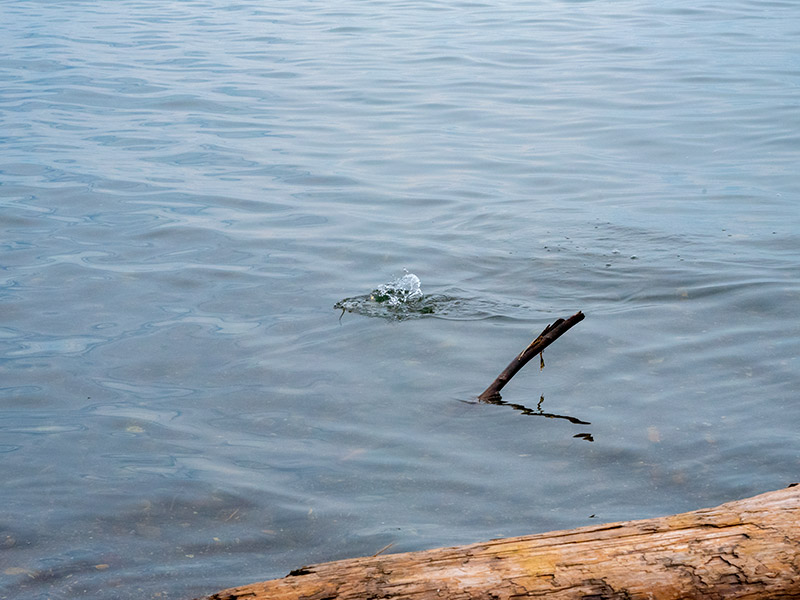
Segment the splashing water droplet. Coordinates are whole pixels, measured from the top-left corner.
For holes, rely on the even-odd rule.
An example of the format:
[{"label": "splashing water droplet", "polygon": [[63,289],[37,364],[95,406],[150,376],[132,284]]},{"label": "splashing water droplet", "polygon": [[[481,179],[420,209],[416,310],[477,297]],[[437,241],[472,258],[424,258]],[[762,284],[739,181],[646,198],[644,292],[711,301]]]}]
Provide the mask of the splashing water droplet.
[{"label": "splashing water droplet", "polygon": [[515,305],[505,306],[492,301],[474,297],[467,297],[438,294],[423,294],[419,277],[413,273],[406,271],[404,275],[377,287],[371,293],[342,299],[334,305],[336,309],[365,316],[382,318],[395,321],[428,317],[456,320],[476,320],[503,316],[508,318],[508,311],[516,312],[520,308]]},{"label": "splashing water droplet", "polygon": [[370,294],[370,300],[379,303],[384,303],[388,306],[392,307],[396,307],[421,299],[423,295],[421,289],[421,283],[419,278],[413,273],[405,272],[407,273],[403,276],[380,286]]},{"label": "splashing water droplet", "polygon": [[433,313],[433,307],[426,305],[427,298],[423,294],[419,277],[413,273],[406,271],[404,275],[379,286],[367,295],[344,299],[337,303],[334,307],[350,312],[354,312],[368,316],[377,316],[396,320],[400,320]]}]

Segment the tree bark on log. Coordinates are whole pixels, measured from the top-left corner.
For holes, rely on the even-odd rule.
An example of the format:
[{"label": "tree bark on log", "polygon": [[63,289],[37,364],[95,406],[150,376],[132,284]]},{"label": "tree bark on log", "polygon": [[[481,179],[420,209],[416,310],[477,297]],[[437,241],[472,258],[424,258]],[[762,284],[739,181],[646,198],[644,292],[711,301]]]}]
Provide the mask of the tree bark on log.
[{"label": "tree bark on log", "polygon": [[370,600],[374,599],[519,600],[526,598],[604,600],[779,599],[800,598],[800,485],[714,507],[666,517],[607,524],[447,548],[345,560],[303,567],[280,579],[234,588],[209,596],[207,600]]}]

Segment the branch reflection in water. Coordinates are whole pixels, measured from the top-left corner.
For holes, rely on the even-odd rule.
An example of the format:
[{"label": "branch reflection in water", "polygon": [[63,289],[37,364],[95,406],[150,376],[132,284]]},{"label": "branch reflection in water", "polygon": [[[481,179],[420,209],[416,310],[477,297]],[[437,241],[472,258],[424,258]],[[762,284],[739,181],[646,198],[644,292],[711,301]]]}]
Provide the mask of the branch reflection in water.
[{"label": "branch reflection in water", "polygon": [[[544,412],[542,406],[544,402],[544,396],[541,395],[535,410],[522,404],[503,401],[499,393],[489,398],[479,399],[475,401],[462,401],[467,403],[476,404],[484,403],[510,407],[526,415],[533,416],[541,416],[546,418],[566,420],[573,424],[586,425],[592,424],[573,416]],[[594,439],[590,433],[577,433],[573,437],[592,442]]]}]

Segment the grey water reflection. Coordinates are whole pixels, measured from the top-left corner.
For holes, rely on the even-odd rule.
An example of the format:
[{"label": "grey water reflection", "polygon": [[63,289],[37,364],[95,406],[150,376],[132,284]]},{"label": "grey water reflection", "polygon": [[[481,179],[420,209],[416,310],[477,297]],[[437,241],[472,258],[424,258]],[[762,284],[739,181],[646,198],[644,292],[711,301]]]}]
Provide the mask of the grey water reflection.
[{"label": "grey water reflection", "polygon": [[[355,2],[111,2],[17,2],[0,3],[3,80],[0,99],[0,598],[186,599],[249,581],[281,576],[303,564],[375,553],[388,545],[399,552],[583,525],[590,514],[609,521],[679,512],[785,486],[800,469],[798,381],[800,277],[798,273],[800,109],[796,58],[798,6],[795,2],[609,2]],[[517,375],[501,406],[468,402],[543,324],[579,308],[592,317],[548,350],[550,364],[543,372]],[[419,277],[422,297],[405,287],[409,302],[393,304],[385,287],[406,269]]]}]

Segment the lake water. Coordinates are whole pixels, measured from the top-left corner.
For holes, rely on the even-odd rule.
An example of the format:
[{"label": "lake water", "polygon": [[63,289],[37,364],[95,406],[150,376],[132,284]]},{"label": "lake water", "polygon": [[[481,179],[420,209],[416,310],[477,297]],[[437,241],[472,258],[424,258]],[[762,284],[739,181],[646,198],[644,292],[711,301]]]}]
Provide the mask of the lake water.
[{"label": "lake water", "polygon": [[[418,1],[22,1],[0,5],[0,480],[0,599],[184,599],[275,576],[310,563],[377,553],[406,551],[689,510],[783,487],[800,477],[800,265],[800,5],[793,1]],[[580,310],[587,317],[546,351],[544,371],[529,363],[502,392],[506,405],[476,404],[476,396],[550,322]],[[427,310],[386,308],[364,296],[407,273],[417,275]],[[346,298],[353,313],[333,308]]]}]

